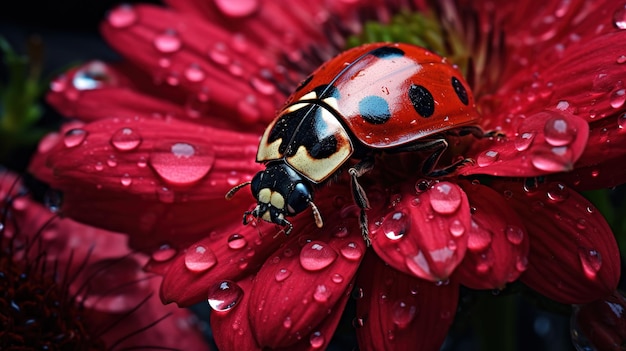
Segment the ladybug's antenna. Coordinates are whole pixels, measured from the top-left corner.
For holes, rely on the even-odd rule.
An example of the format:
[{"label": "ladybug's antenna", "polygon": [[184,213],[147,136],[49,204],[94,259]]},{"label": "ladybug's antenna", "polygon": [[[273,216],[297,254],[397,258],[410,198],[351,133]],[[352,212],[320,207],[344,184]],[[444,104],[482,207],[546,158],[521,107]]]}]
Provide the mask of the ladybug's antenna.
[{"label": "ladybug's antenna", "polygon": [[316,225],[319,229],[320,228],[323,226],[323,221],[320,213],[318,208],[317,207],[313,202],[309,202],[309,204],[311,207]]},{"label": "ladybug's antenna", "polygon": [[226,200],[230,200],[240,189],[251,184],[251,181],[247,181],[247,182],[242,183],[234,187],[226,193],[225,198]]}]

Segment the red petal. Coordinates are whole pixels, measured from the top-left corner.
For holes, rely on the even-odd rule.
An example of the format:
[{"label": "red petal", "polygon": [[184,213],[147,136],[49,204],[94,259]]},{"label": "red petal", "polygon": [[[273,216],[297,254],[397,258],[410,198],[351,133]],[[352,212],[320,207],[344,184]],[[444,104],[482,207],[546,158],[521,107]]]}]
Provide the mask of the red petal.
[{"label": "red petal", "polygon": [[453,321],[455,315],[458,297],[458,284],[452,283],[441,286],[403,274],[393,269],[373,255],[367,255],[357,280],[357,288],[360,292],[357,303],[357,334],[360,350],[439,350]]},{"label": "red petal", "polygon": [[[330,313],[337,315],[341,314],[355,274],[365,253],[366,247],[361,235],[357,219],[353,217],[327,216],[323,229],[317,228],[311,219],[294,225],[299,232],[280,250],[274,256],[269,258],[257,274],[252,291],[249,310],[253,332],[260,346],[273,348],[288,347],[297,343],[299,339],[318,329]],[[325,336],[325,344],[329,341],[333,331],[328,330]]]},{"label": "red petal", "polygon": [[620,255],[615,239],[607,223],[590,202],[577,193],[561,184],[557,183],[542,184],[531,188],[518,183],[495,181],[493,187],[503,192],[508,199],[508,204],[517,211],[520,217],[526,219],[525,223],[530,239],[530,251],[527,271],[520,277],[523,282],[542,294],[562,303],[586,303],[610,294],[616,288],[620,273]]},{"label": "red petal", "polygon": [[202,239],[188,247],[174,258],[164,261],[152,260],[149,264],[148,269],[165,275],[161,289],[161,298],[165,303],[174,302],[182,306],[188,306],[206,299],[208,287],[217,282],[225,280],[237,281],[246,276],[253,274],[264,264],[268,257],[278,249],[285,241],[285,236],[273,225],[263,222],[257,224],[244,226],[240,222],[235,224],[223,226],[219,231],[213,231]]},{"label": "red petal", "polygon": [[213,227],[229,221],[239,222],[243,211],[252,203],[252,197],[240,194],[230,202],[224,199],[224,194],[234,185],[250,179],[262,167],[253,160],[259,137],[207,127],[203,127],[174,120],[163,120],[151,118],[121,119],[102,120],[68,131],[51,146],[48,140],[44,140],[45,147],[39,150],[45,152],[36,155],[30,170],[37,176],[49,182],[53,187],[64,191],[63,213],[78,220],[113,230],[134,234],[139,248],[144,249],[167,243],[171,245],[190,243],[205,235]]},{"label": "red petal", "polygon": [[470,214],[468,201],[466,195],[458,185],[448,182],[437,182],[424,192],[415,195],[415,187],[407,182],[400,191],[406,195],[394,202],[394,207],[390,209],[386,208],[381,211],[369,211],[370,222],[375,222],[375,226],[369,226],[374,250],[386,262],[399,271],[424,279],[434,281],[446,280],[462,260],[466,251],[468,238],[466,232],[470,225]]},{"label": "red petal", "polygon": [[521,219],[500,194],[486,186],[462,182],[462,186],[469,199],[470,205],[474,210],[472,214],[472,222],[469,232],[468,250],[462,263],[457,270],[459,283],[474,289],[503,289],[506,283],[516,280],[525,269],[528,261],[529,242],[528,237],[524,224]]},{"label": "red petal", "polygon": [[[199,93],[205,92],[204,104],[210,106],[211,115],[222,118],[230,123],[236,128],[243,125],[252,129],[264,127],[274,116],[276,107],[283,103],[285,98],[272,81],[284,80],[283,73],[277,70],[275,59],[266,55],[254,42],[245,42],[238,46],[233,46],[233,36],[222,29],[198,17],[178,13],[165,8],[147,5],[139,5],[132,7],[124,5],[111,11],[106,21],[102,22],[102,33],[111,45],[142,70],[149,73],[157,86],[174,86],[182,96],[192,98]],[[121,16],[127,16],[130,11],[135,20],[121,23],[116,20]]]},{"label": "red petal", "polygon": [[616,351],[623,350],[623,346],[626,341],[626,299],[618,290],[611,295],[585,305],[579,306],[574,306],[574,315],[572,320],[576,329],[576,334],[572,333],[574,341],[579,340],[583,342],[587,340],[598,350],[612,350]]},{"label": "red petal", "polygon": [[566,111],[555,110],[553,111],[543,111],[524,118],[515,119],[516,128],[504,140],[487,140],[477,143],[474,148],[472,157],[476,160],[476,164],[461,168],[460,173],[465,175],[476,174],[486,174],[499,176],[522,177],[530,177],[572,170],[575,163],[585,150],[589,132],[589,126],[585,120]]}]

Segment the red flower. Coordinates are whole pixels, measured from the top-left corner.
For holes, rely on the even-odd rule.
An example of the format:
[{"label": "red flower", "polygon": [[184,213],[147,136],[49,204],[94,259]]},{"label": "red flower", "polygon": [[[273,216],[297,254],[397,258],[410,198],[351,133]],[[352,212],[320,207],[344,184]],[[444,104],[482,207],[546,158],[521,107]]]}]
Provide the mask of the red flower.
[{"label": "red flower", "polygon": [[155,291],[161,283],[161,277],[146,273],[141,269],[147,260],[147,256],[132,252],[127,248],[125,236],[80,224],[70,219],[62,219],[30,198],[14,174],[0,172],[0,205],[3,210],[0,219],[0,245],[3,254],[0,258],[2,291],[0,298],[2,325],[0,336],[0,349],[54,349],[99,350],[145,348],[209,350],[209,348],[196,328],[194,318],[188,311],[171,306],[163,306]]},{"label": "red flower", "polygon": [[[208,298],[213,309],[212,324],[220,349],[321,348],[327,345],[352,290],[357,290],[357,332],[362,349],[403,349],[422,339],[419,349],[438,349],[456,310],[459,284],[476,289],[501,289],[517,278],[544,295],[564,303],[586,303],[613,293],[619,277],[619,253],[611,231],[602,216],[576,190],[624,184],[626,173],[611,166],[625,160],[624,103],[624,9],[608,1],[529,1],[494,5],[488,1],[445,1],[430,12],[423,2],[335,2],[330,5],[316,2],[205,2],[169,1],[170,8],[145,5],[117,7],[102,24],[103,36],[128,59],[118,64],[92,62],[66,73],[54,82],[48,100],[66,115],[81,120],[44,139],[30,169],[38,176],[64,192],[64,213],[78,220],[129,234],[132,246],[153,254],[147,268],[164,276],[161,292],[163,301],[189,305]],[[324,61],[345,48],[347,37],[369,28],[366,35],[377,35],[366,21],[389,22],[401,35],[450,52],[440,52],[466,68],[485,130],[497,130],[505,137],[476,140],[465,137],[453,138],[441,164],[469,156],[476,162],[447,177],[430,179],[419,172],[424,153],[389,155],[377,159],[375,169],[361,178],[372,208],[368,212],[372,249],[362,241],[357,213],[346,174],[316,192],[315,201],[325,221],[319,229],[309,215],[293,217],[294,231],[286,238],[277,227],[261,221],[242,226],[241,215],[255,203],[245,191],[227,203],[223,196],[231,187],[251,179],[263,166],[254,162],[259,136],[297,83]],[[434,25],[442,37],[420,36],[395,16],[403,10],[427,14],[408,18]]]}]

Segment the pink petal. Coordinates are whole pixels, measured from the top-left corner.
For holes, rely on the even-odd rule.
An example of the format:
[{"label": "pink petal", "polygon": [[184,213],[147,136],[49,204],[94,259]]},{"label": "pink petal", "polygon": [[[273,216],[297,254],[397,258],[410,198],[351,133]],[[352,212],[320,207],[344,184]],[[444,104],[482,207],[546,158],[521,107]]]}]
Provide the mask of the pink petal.
[{"label": "pink petal", "polygon": [[[329,314],[340,315],[351,289],[353,278],[365,253],[366,247],[361,235],[357,218],[351,217],[335,216],[325,216],[324,228],[317,228],[312,220],[298,222],[291,239],[283,247],[270,257],[257,273],[252,290],[249,311],[253,333],[261,346],[273,348],[290,347],[298,343],[300,338],[321,328],[322,322],[328,318]],[[324,336],[325,344],[330,340],[333,330],[326,330]]]},{"label": "pink petal", "polygon": [[610,294],[616,288],[620,274],[620,255],[615,239],[608,225],[600,213],[582,196],[560,183],[543,184],[532,187],[528,185],[524,187],[519,183],[499,181],[494,183],[493,187],[503,192],[508,200],[508,204],[517,211],[520,217],[524,218],[530,241],[530,250],[527,269],[521,277],[523,282],[547,297],[563,303],[586,303]]},{"label": "pink petal", "polygon": [[515,281],[526,268],[528,260],[529,243],[528,236],[523,221],[499,193],[486,186],[465,182],[460,183],[467,195],[472,209],[472,220],[469,232],[468,250],[462,263],[456,270],[458,280],[461,284],[474,289],[503,289],[508,282]]},{"label": "pink petal", "polygon": [[557,110],[547,111],[548,110],[515,120],[516,127],[502,140],[489,139],[476,143],[470,155],[476,160],[475,164],[461,168],[460,173],[464,175],[477,174],[486,174],[498,176],[521,177],[530,177],[572,170],[575,163],[584,151],[588,139],[589,127],[585,120],[566,111]]},{"label": "pink petal", "polygon": [[470,227],[470,216],[469,205],[466,195],[458,185],[444,181],[435,183],[425,191],[415,195],[415,186],[409,183],[402,184],[401,193],[406,195],[394,201],[392,209],[386,208],[381,211],[371,211],[367,214],[370,219],[370,234],[374,250],[384,261],[401,272],[431,281],[439,281],[446,280],[462,260],[466,251],[468,238],[466,234]]},{"label": "pink petal", "polygon": [[[238,47],[232,47],[232,35],[198,17],[178,13],[165,8],[147,5],[139,5],[132,7],[124,5],[111,11],[106,21],[101,24],[102,33],[111,45],[140,69],[150,74],[155,86],[174,87],[185,99],[193,99],[200,93],[205,93],[203,103],[210,107],[211,116],[229,121],[234,128],[244,125],[254,131],[263,127],[274,117],[276,108],[284,102],[285,98],[272,81],[287,79],[276,68],[275,58],[265,54],[263,48],[256,46],[254,42],[248,42]],[[117,20],[120,14],[127,15],[132,12],[134,20],[120,24]]]},{"label": "pink petal", "polygon": [[31,172],[50,183],[53,187],[64,191],[63,213],[78,220],[113,230],[134,234],[133,240],[145,240],[138,247],[145,249],[166,244],[172,245],[190,243],[205,235],[211,228],[227,221],[240,222],[243,211],[252,203],[252,198],[243,191],[230,202],[224,199],[224,195],[233,186],[250,179],[262,167],[253,160],[259,137],[207,127],[203,127],[174,120],[138,117],[131,119],[105,119],[62,132],[64,136],[51,140],[45,139],[31,165]]},{"label": "pink petal", "polygon": [[458,284],[452,283],[441,286],[398,272],[373,255],[367,255],[357,280],[358,295],[356,324],[360,350],[439,350],[454,319],[458,297]]}]

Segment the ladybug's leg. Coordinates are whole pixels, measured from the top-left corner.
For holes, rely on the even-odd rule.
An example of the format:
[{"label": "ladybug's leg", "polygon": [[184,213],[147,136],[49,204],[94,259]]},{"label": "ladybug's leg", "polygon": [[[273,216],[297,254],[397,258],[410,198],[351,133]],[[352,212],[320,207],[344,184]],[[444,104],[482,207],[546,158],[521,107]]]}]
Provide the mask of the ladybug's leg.
[{"label": "ladybug's leg", "polygon": [[430,156],[425,160],[422,166],[422,173],[429,177],[441,177],[449,174],[455,171],[459,167],[467,163],[473,162],[473,159],[464,159],[454,163],[453,164],[441,169],[435,169],[443,152],[448,148],[448,142],[443,138],[439,139],[425,140],[421,142],[401,149],[401,151],[411,151],[430,152]]},{"label": "ladybug's leg", "polygon": [[373,169],[374,165],[373,159],[368,159],[362,160],[347,171],[351,177],[351,181],[353,197],[360,210],[360,216],[359,220],[362,234],[367,246],[370,246],[371,242],[369,238],[369,234],[367,218],[365,210],[370,208],[366,193],[358,181],[359,177]]}]

